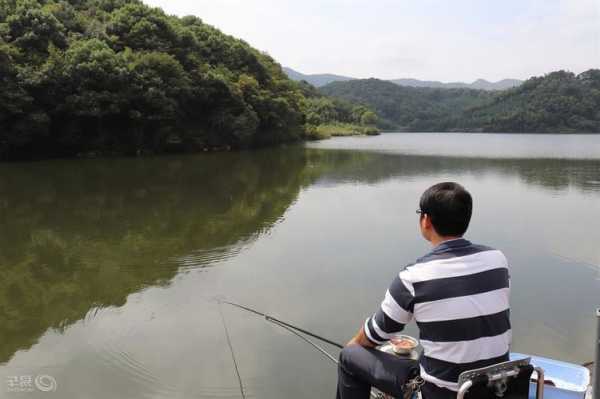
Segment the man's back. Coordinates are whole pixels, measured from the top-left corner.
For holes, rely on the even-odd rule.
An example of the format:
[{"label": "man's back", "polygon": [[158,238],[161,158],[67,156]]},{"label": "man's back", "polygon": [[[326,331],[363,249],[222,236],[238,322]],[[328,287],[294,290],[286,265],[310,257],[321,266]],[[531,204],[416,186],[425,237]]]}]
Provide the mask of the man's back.
[{"label": "man's back", "polygon": [[507,260],[500,251],[474,244],[462,238],[468,229],[473,210],[473,202],[470,193],[458,183],[442,182],[429,187],[421,196],[417,211],[421,236],[435,247],[431,252],[400,272],[392,283],[376,313],[365,321],[364,325],[340,353],[337,399],[368,399],[371,386],[396,396],[404,396],[404,381],[398,378],[404,366],[395,356],[384,356],[373,348],[388,341],[414,318],[420,330],[420,337],[424,352],[421,358],[421,375],[426,382],[421,389],[423,399],[448,399],[456,397],[458,377],[462,372],[488,366],[508,360],[511,337],[511,327],[509,317],[509,274]]},{"label": "man's back", "polygon": [[421,374],[424,378],[437,385],[455,390],[458,377],[463,371],[475,369],[508,360],[508,354],[511,337],[511,328],[509,318],[509,274],[506,259],[500,251],[472,244],[466,240],[462,239],[440,244],[430,255],[423,258],[415,265],[408,267],[400,275],[406,284],[412,285],[414,292],[414,317],[419,327],[421,342],[424,349]]},{"label": "man's back", "polygon": [[386,294],[380,310],[366,322],[365,332],[374,343],[383,343],[394,333],[402,330],[404,325],[414,317],[420,331],[420,338],[424,351],[421,361],[421,375],[426,381],[447,389],[456,390],[458,377],[463,371],[475,369],[508,360],[508,355],[511,338],[511,328],[509,318],[509,273],[506,259],[500,251],[491,248],[473,244],[463,238],[441,243],[431,252],[403,270],[395,280]]}]

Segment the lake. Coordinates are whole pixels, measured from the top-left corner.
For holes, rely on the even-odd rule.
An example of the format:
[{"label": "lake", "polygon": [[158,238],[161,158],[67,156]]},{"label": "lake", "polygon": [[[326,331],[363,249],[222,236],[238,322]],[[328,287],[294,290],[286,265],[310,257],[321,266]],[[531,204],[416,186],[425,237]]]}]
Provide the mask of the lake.
[{"label": "lake", "polygon": [[[334,398],[337,370],[326,358],[296,337],[260,318],[216,302],[215,298],[234,300],[344,343],[376,309],[394,275],[430,248],[419,236],[416,211],[420,194],[433,183],[450,180],[462,183],[474,196],[474,213],[467,239],[503,249],[511,265],[514,350],[581,363],[593,359],[594,311],[600,304],[600,135],[402,134],[338,139],[253,152],[221,153],[133,159],[58,160],[0,165],[0,394],[1,398],[238,398],[240,393],[221,313],[228,331],[246,396],[263,399]],[[57,382],[56,391],[43,392],[31,381],[46,374]],[[417,334],[414,325],[407,332]]]}]

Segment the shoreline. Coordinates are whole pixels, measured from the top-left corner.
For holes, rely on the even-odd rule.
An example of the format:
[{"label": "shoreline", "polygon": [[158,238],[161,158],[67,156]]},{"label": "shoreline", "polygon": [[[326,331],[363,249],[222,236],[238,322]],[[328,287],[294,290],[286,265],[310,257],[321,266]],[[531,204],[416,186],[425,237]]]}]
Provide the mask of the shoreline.
[{"label": "shoreline", "polygon": [[592,137],[600,133],[568,133],[564,132],[542,133],[489,132],[460,132],[456,131],[448,132],[416,132],[385,130],[380,130],[374,127],[348,124],[330,124],[310,128],[305,136],[292,141],[288,141],[266,145],[240,148],[227,145],[215,146],[191,146],[187,148],[183,146],[173,146],[163,151],[157,151],[149,149],[140,149],[136,151],[92,150],[71,155],[59,154],[52,154],[45,156],[37,154],[28,154],[21,156],[0,158],[0,164],[4,163],[35,162],[47,160],[72,160],[128,158],[144,158],[161,156],[178,155],[218,154],[245,151],[259,151],[266,148],[273,148],[291,145],[323,141],[340,137],[364,137],[385,135],[396,135],[400,136],[404,134],[416,135],[450,135],[454,134],[475,135],[545,136],[583,136]]},{"label": "shoreline", "polygon": [[381,134],[381,130],[376,127],[370,125],[366,126],[354,124],[340,123],[336,123],[332,124],[324,124],[317,126],[311,126],[308,130],[307,139],[310,141],[328,139],[334,137],[363,136],[376,136]]}]

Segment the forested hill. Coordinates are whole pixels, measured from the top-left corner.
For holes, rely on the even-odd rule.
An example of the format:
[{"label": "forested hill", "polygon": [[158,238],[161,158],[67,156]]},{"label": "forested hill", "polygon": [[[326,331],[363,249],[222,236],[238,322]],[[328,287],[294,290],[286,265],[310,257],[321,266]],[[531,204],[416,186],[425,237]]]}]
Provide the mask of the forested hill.
[{"label": "forested hill", "polygon": [[335,82],[320,88],[321,92],[327,95],[347,100],[365,104],[372,107],[379,114],[381,126],[387,129],[396,129],[408,131],[421,131],[436,130],[440,121],[444,121],[452,115],[489,101],[493,96],[490,92],[467,89],[449,89],[423,88],[400,86],[392,82],[375,79],[368,79],[345,82]]},{"label": "forested hill", "polygon": [[527,80],[522,86],[497,94],[491,101],[469,110],[448,122],[450,126],[487,131],[506,132],[533,132],[600,133],[600,70],[592,69],[578,75],[569,72],[561,71],[551,73],[543,77],[537,77]]},{"label": "forested hill", "polygon": [[134,153],[192,150],[211,148],[244,148],[295,140],[307,134],[305,100],[300,85],[288,79],[279,65],[271,57],[252,48],[243,41],[224,34],[193,16],[180,18],[166,15],[162,10],[149,7],[136,0],[0,0],[0,159],[30,157],[61,156],[95,153]]},{"label": "forested hill", "polygon": [[332,83],[320,89],[325,94],[371,106],[379,115],[384,128],[391,129],[421,131],[472,131],[495,132],[570,132],[595,133],[600,132],[600,70],[590,70],[579,75],[564,71],[554,72],[542,77],[531,78],[518,87],[501,92],[487,92],[476,90],[419,88],[398,86],[391,83],[374,79]]}]

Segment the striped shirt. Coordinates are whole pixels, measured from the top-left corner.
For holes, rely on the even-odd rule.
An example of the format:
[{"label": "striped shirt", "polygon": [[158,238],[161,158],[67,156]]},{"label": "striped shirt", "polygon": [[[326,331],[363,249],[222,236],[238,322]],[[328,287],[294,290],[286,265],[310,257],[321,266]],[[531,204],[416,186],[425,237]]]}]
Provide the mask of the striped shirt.
[{"label": "striped shirt", "polygon": [[365,322],[365,333],[373,343],[382,344],[389,340],[392,334],[400,332],[414,317],[420,331],[420,340],[424,350],[421,360],[421,376],[427,381],[441,387],[456,391],[458,378],[462,372],[487,366],[507,360],[511,338],[511,327],[509,317],[509,273],[507,260],[501,251],[474,244],[463,238],[441,243],[430,253],[408,266],[395,278],[386,294],[379,310]]}]

